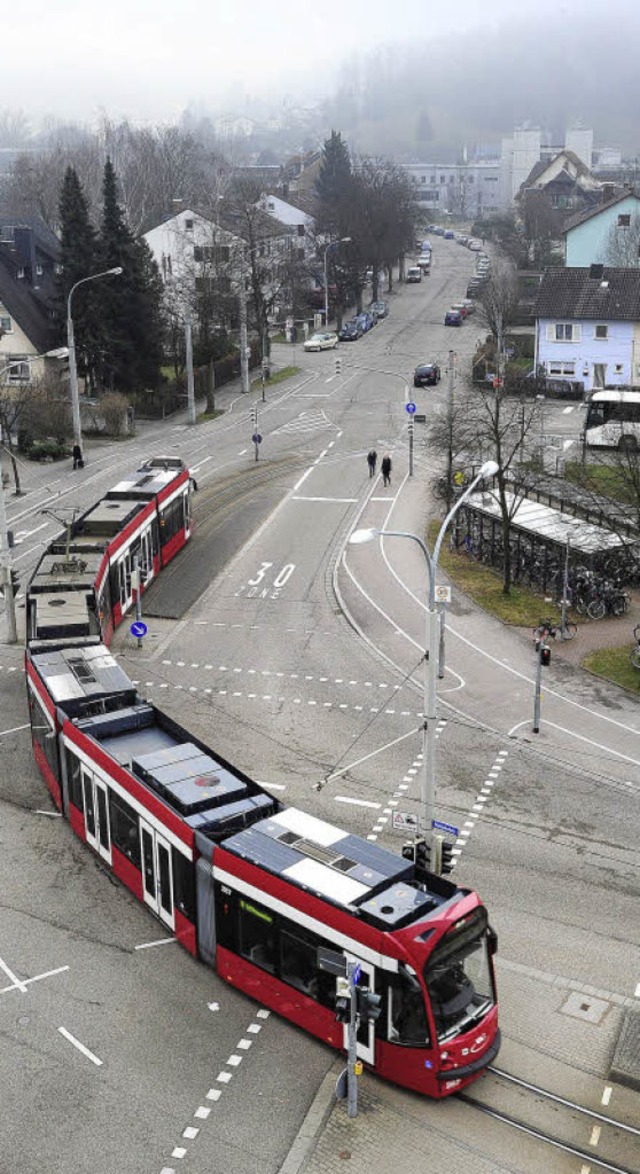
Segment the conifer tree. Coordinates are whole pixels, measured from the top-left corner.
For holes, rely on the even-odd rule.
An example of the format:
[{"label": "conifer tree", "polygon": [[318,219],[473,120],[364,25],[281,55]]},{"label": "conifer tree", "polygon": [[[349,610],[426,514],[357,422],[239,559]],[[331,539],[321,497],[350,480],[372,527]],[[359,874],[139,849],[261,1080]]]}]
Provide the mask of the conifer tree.
[{"label": "conifer tree", "polygon": [[[97,237],[89,218],[87,202],[76,171],[68,166],[63,180],[59,202],[59,211],[61,230],[61,268],[57,278],[56,318],[61,339],[65,335],[68,297],[73,285],[99,270],[100,260]],[[93,283],[87,283],[74,292],[71,309],[73,320],[78,372],[93,384],[96,363],[102,348],[100,316]]]},{"label": "conifer tree", "polygon": [[103,279],[99,284],[105,347],[100,366],[103,386],[126,392],[158,387],[162,357],[162,285],[160,275],[146,242],[134,237],[126,222],[118,201],[116,175],[111,161],[107,158],[103,181],[103,211],[100,235],[100,258],[103,271],[119,266],[123,269],[122,275]]}]

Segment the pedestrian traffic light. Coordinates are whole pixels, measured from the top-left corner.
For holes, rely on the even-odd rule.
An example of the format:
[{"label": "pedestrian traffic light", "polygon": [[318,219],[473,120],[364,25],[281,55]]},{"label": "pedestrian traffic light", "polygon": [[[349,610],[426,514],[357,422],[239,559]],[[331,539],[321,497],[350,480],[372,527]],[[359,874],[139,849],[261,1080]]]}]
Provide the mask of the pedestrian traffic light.
[{"label": "pedestrian traffic light", "polygon": [[551,656],[551,650],[549,646],[543,645],[540,650],[540,659],[541,665],[546,667],[550,664]]},{"label": "pedestrian traffic light", "polygon": [[337,996],[335,1003],[335,1015],[336,1021],[343,1023],[349,1023],[351,1016],[351,1000],[349,996]]},{"label": "pedestrian traffic light", "polygon": [[415,841],[415,862],[417,867],[428,871],[430,866],[431,848],[425,838],[420,838]]},{"label": "pedestrian traffic light", "polygon": [[415,863],[416,854],[415,851],[415,845],[414,841],[409,841],[404,844],[402,850],[402,857],[405,859]]},{"label": "pedestrian traffic light", "polygon": [[342,368],[342,359],[340,356],[336,356],[335,361],[335,369],[336,375],[340,375]]},{"label": "pedestrian traffic light", "polygon": [[11,582],[12,590],[14,598],[17,596],[20,588],[20,580],[15,570],[11,569]]},{"label": "pedestrian traffic light", "polygon": [[377,1020],[381,1014],[382,1008],[382,997],[374,992],[362,987],[356,987],[358,1014],[362,1022],[368,1022]]},{"label": "pedestrian traffic light", "polygon": [[452,872],[454,866],[453,853],[454,844],[443,840],[441,847],[441,875],[446,875]]}]

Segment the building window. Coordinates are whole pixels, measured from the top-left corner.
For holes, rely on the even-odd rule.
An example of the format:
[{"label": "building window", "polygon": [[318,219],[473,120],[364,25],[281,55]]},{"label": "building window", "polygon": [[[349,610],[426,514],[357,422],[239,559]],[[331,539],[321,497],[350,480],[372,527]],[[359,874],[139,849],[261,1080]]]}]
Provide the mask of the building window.
[{"label": "building window", "polygon": [[305,237],[305,223],[301,223],[296,226],[297,228],[297,237]]},{"label": "building window", "polygon": [[14,360],[11,363],[7,372],[7,376],[9,384],[24,384],[30,382],[31,374],[30,362],[27,360]]},{"label": "building window", "polygon": [[185,230],[189,231],[193,231],[194,223],[193,219],[189,218],[184,220]]},{"label": "building window", "polygon": [[421,176],[420,182],[422,183],[420,184],[425,184],[426,182],[426,176]]},{"label": "building window", "polygon": [[624,371],[624,365],[622,364],[615,364],[614,367],[614,374],[618,375],[622,375]]},{"label": "building window", "polygon": [[2,225],[0,228],[0,240],[7,243],[14,243],[14,227],[9,225]]},{"label": "building window", "polygon": [[580,337],[580,327],[572,323],[556,323],[554,337],[556,341],[579,341]]},{"label": "building window", "polygon": [[620,214],[617,221],[618,227],[626,228],[630,226],[631,222],[631,218],[630,214]]},{"label": "building window", "polygon": [[550,377],[558,377],[575,378],[575,362],[551,361],[547,362],[547,372]]},{"label": "building window", "polygon": [[441,175],[440,178],[440,184],[444,185],[446,181],[446,179],[445,175]]},{"label": "building window", "polygon": [[17,271],[16,276],[18,280],[24,279],[25,275],[25,271],[24,268],[19,268]]},{"label": "building window", "polygon": [[38,264],[36,266],[36,275],[38,276],[42,276],[44,272],[42,265]]},{"label": "building window", "polygon": [[12,318],[8,316],[0,316],[0,333],[13,333]]},{"label": "building window", "polygon": [[596,324],[595,329],[594,337],[598,340],[608,340],[608,324]]}]

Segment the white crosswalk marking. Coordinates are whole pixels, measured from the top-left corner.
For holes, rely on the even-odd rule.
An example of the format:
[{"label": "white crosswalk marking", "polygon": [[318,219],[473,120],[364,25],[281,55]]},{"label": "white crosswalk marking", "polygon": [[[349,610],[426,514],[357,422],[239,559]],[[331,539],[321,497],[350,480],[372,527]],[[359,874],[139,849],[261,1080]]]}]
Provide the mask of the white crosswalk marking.
[{"label": "white crosswalk marking", "polygon": [[321,429],[334,428],[336,427],[327,416],[323,410],[317,409],[302,412],[298,417],[279,428],[274,430],[273,436],[282,433],[302,433],[315,432]]}]

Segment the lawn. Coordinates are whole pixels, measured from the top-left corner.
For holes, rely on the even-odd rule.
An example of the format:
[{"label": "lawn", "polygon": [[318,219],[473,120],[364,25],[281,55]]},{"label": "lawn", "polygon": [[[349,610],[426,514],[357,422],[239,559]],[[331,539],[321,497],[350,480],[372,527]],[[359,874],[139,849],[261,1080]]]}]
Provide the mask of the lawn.
[{"label": "lawn", "polygon": [[633,646],[629,644],[618,648],[608,648],[595,651],[587,655],[583,662],[583,666],[595,674],[602,677],[630,690],[640,691],[640,671],[633,667],[630,660],[630,653]]},{"label": "lawn", "polygon": [[566,462],[564,472],[565,478],[574,484],[619,502],[636,503],[637,497],[628,475],[625,476],[624,470],[614,464],[594,463],[583,464],[578,462]]},{"label": "lawn", "polygon": [[[265,389],[269,388],[293,376],[299,372],[299,368],[295,366],[287,366],[275,372],[267,379],[265,379]],[[251,380],[251,390],[261,390],[263,381],[260,378]]]}]

